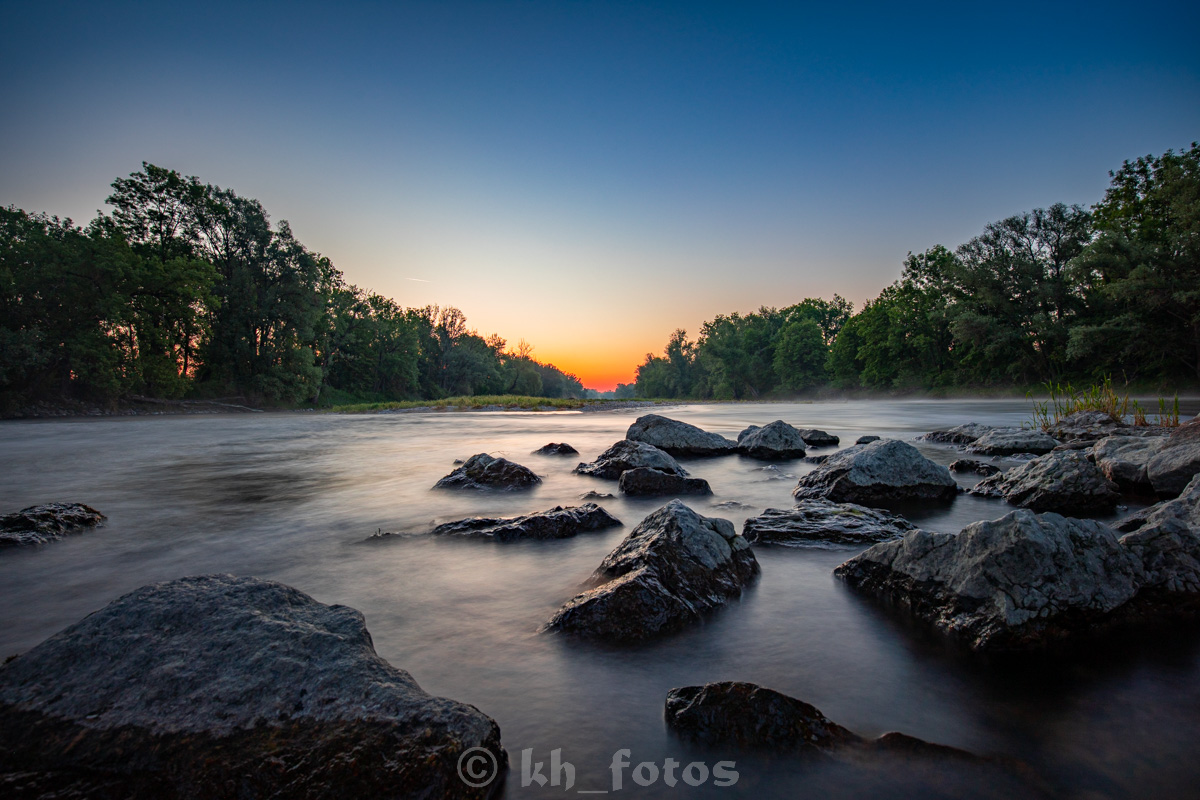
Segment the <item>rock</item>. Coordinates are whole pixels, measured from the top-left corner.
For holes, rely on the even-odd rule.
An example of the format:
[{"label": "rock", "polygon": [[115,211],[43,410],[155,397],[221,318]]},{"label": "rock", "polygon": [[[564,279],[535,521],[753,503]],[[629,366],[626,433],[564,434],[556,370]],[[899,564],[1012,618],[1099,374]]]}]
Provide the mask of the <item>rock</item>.
[{"label": "rock", "polygon": [[1020,453],[1031,453],[1037,455],[1048,453],[1059,444],[1057,440],[1040,431],[1015,428],[993,429],[977,439],[966,448],[967,452],[988,455],[1010,455]]},{"label": "rock", "polygon": [[926,458],[912,445],[896,440],[881,440],[864,445],[855,445],[833,454],[812,472],[801,477],[792,495],[797,499],[825,499],[840,503],[856,503],[870,506],[912,500],[951,500],[958,494],[958,486],[946,467],[938,465]]},{"label": "rock", "polygon": [[459,779],[458,760],[470,748],[502,767],[507,761],[496,722],[472,706],[425,694],[409,674],[378,657],[360,613],[345,606],[326,606],[281,583],[226,575],[208,575],[149,585],[120,598],[0,668],[0,773],[22,773],[28,797],[38,796],[40,789],[71,784],[72,796],[141,797],[487,797],[494,786],[471,789]]},{"label": "rock", "polygon": [[1077,439],[1072,441],[1062,442],[1055,446],[1051,452],[1069,450],[1086,451],[1085,453],[1090,458],[1090,452],[1096,443],[1096,440],[1084,439]]},{"label": "rock", "polygon": [[647,468],[637,468],[621,473],[618,484],[619,491],[630,496],[695,495],[711,495],[712,491],[707,481],[702,479],[679,476]]},{"label": "rock", "polygon": [[971,422],[947,429],[936,430],[916,437],[920,440],[938,443],[959,444],[969,444],[995,429],[994,426]]},{"label": "rock", "polygon": [[505,542],[521,539],[535,539],[540,540],[570,538],[582,532],[594,531],[621,525],[620,521],[593,502],[582,506],[564,508],[559,506],[544,512],[510,518],[470,518],[438,525],[431,531],[431,535],[443,535],[485,538]]},{"label": "rock", "polygon": [[739,433],[737,442],[739,453],[750,457],[761,459],[789,459],[803,457],[806,453],[804,441],[799,430],[781,420],[777,420],[763,427],[751,426]]},{"label": "rock", "polygon": [[589,491],[580,495],[578,499],[586,501],[608,499],[614,499],[614,495],[610,493],[604,493],[593,491]]},{"label": "rock", "polygon": [[591,578],[595,586],[565,603],[543,629],[614,641],[631,641],[645,639],[699,621],[703,614],[740,595],[744,587],[759,575],[759,566],[750,547],[726,519],[702,517],[677,499],[650,514],[606,557]]},{"label": "rock", "polygon": [[879,544],[839,566],[833,574],[856,588],[909,611],[942,632],[960,638],[975,650],[1021,649],[1041,646],[1056,639],[1104,624],[1112,613],[1135,596],[1143,577],[1142,565],[1107,526],[1095,521],[1068,518],[1052,513],[1038,515],[1022,508],[994,521],[973,522],[956,535],[916,530],[897,541]]},{"label": "rock", "polygon": [[804,457],[803,461],[807,463],[817,464],[821,464],[828,460],[832,454],[823,454],[821,455],[812,455]]},{"label": "rock", "polygon": [[495,458],[483,452],[471,457],[461,466],[442,478],[434,485],[434,489],[506,490],[525,489],[540,483],[541,478],[525,467],[503,458]]},{"label": "rock", "polygon": [[1124,491],[1147,492],[1152,491],[1147,469],[1149,461],[1162,449],[1166,442],[1165,437],[1142,437],[1121,435],[1104,438],[1092,444],[1091,456],[1093,461],[1104,476],[1118,485]]},{"label": "rock", "polygon": [[693,425],[654,414],[650,414],[638,418],[627,430],[626,439],[652,445],[673,456],[710,456],[732,454],[738,448],[736,443],[719,435],[707,432]]},{"label": "rock", "polygon": [[967,459],[959,459],[949,464],[949,471],[957,473],[971,473],[985,476],[989,476],[998,474],[1002,471],[997,467],[977,460]]},{"label": "rock", "polygon": [[751,544],[816,545],[827,543],[849,545],[880,542],[898,538],[915,527],[899,515],[850,503],[835,503],[824,500],[803,500],[791,509],[766,509],[760,516],[746,519],[741,535]]},{"label": "rock", "polygon": [[1189,431],[1181,434],[1177,431],[1169,437],[1163,449],[1147,462],[1147,476],[1155,492],[1162,497],[1174,497],[1181,493],[1196,474],[1200,472],[1200,437],[1191,437]]},{"label": "rock", "polygon": [[840,438],[818,429],[798,429],[802,439],[807,445],[814,447],[827,447],[836,446],[840,443]]},{"label": "rock", "polygon": [[623,471],[644,467],[684,477],[688,474],[670,455],[654,446],[629,440],[622,440],[615,443],[600,455],[594,462],[578,464],[574,472],[596,477],[617,480]]},{"label": "rock", "polygon": [[565,443],[550,443],[530,453],[534,455],[554,455],[558,456],[565,455],[578,455],[578,450],[569,444]]},{"label": "rock", "polygon": [[725,748],[758,749],[791,753],[804,752],[830,752],[849,747],[930,757],[946,757],[980,762],[988,760],[959,749],[930,743],[901,733],[887,733],[872,742],[831,721],[812,705],[770,689],[746,682],[721,682],[670,689],[666,697],[665,714],[667,725],[679,734],[708,745]]},{"label": "rock", "polygon": [[856,440],[856,444],[866,444],[871,442],[880,440],[881,437],[874,435],[865,435],[860,437]]},{"label": "rock", "polygon": [[100,525],[106,518],[96,510],[86,505],[75,503],[49,503],[41,505],[28,507],[18,512],[0,516],[0,548],[11,546],[47,543],[59,539],[65,534],[74,533]]},{"label": "rock", "polygon": [[1104,411],[1079,411],[1071,414],[1051,426],[1047,432],[1052,437],[1060,441],[1085,440],[1094,441],[1113,435],[1121,435],[1124,430],[1132,427]]},{"label": "rock", "polygon": [[1143,589],[1200,597],[1200,476],[1196,476],[1177,499],[1160,503],[1132,519],[1123,520],[1122,530],[1130,531],[1120,538],[1120,542],[1141,560],[1145,573]]},{"label": "rock", "polygon": [[979,496],[1002,498],[1011,504],[1036,511],[1055,511],[1060,513],[1083,514],[1112,512],[1120,498],[1116,484],[1109,480],[1079,451],[1060,451],[1050,453],[1015,467],[1006,473],[982,479],[970,492]]}]

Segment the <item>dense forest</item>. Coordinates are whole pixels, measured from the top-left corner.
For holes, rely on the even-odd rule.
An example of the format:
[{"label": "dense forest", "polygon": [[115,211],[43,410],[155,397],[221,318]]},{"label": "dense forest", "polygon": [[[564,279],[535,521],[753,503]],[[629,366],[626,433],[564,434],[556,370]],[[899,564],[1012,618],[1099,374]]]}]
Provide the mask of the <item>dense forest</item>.
[{"label": "dense forest", "polygon": [[740,399],[790,395],[824,388],[883,390],[1030,387],[1049,382],[1089,381],[1108,376],[1131,385],[1175,388],[1200,385],[1200,149],[1195,142],[1188,151],[1139,158],[1114,171],[1106,195],[1090,209],[1057,204],[988,224],[980,235],[952,250],[940,245],[906,258],[900,278],[857,311],[844,298],[810,299],[782,309],[764,307],[753,313],[720,315],[704,324],[695,342],[677,329],[660,357],[649,353],[638,370],[634,391],[639,397]]},{"label": "dense forest", "polygon": [[251,403],[272,405],[435,398],[479,394],[516,394],[550,397],[581,397],[585,392],[578,378],[534,359],[527,343],[510,349],[500,336],[479,336],[456,308],[403,308],[391,299],[347,284],[329,259],[305,248],[283,220],[274,226],[260,202],[148,163],[141,171],[115,181],[107,201],[113,210],[81,228],[71,221],[11,208],[0,209],[0,412],[46,398],[80,398],[110,404],[122,398],[240,397]]}]

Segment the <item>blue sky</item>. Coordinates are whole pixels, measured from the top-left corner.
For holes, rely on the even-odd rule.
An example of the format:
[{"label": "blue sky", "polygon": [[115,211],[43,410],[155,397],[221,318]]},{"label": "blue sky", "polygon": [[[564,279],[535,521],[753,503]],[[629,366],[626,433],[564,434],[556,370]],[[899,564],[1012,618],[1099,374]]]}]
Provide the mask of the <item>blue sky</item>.
[{"label": "blue sky", "polygon": [[677,326],[694,333],[712,315],[840,293],[860,304],[896,278],[906,252],[967,240],[991,220],[1054,202],[1095,203],[1124,159],[1188,145],[1200,136],[1200,10],[1185,3],[855,5],[551,2],[82,4],[0,3],[0,203],[88,220],[102,207],[109,182],[149,161],[258,198],[311,248],[330,256],[350,281],[413,305],[457,305],[479,331],[532,342],[537,355],[574,370],[597,388],[628,379],[646,351],[659,350]]}]

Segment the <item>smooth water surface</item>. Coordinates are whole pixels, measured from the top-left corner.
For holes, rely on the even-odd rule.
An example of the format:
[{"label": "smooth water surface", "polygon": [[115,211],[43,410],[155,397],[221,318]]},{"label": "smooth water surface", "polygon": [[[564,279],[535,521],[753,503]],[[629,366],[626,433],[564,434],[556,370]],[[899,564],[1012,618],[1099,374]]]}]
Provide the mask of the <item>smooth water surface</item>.
[{"label": "smooth water surface", "polygon": [[[556,748],[576,767],[576,790],[612,790],[609,765],[616,750],[631,749],[631,761],[736,761],[739,780],[734,787],[636,786],[626,769],[622,793],[643,796],[869,797],[1053,795],[1090,798],[1195,796],[1200,785],[1200,633],[1187,627],[1097,645],[1069,656],[990,663],[966,655],[848,591],[830,573],[857,549],[758,547],[762,580],[704,624],[648,645],[613,649],[536,632],[637,522],[664,500],[601,500],[626,526],[559,541],[502,544],[412,536],[364,542],[376,530],[421,534],[436,522],[477,515],[506,516],[573,504],[588,490],[616,493],[616,484],[571,473],[577,459],[529,455],[548,441],[569,441],[587,461],[618,439],[644,408],[594,413],[415,413],[361,416],[289,414],[154,417],[0,423],[0,512],[48,501],[86,502],[109,516],[105,527],[48,545],[0,552],[0,656],[21,652],[136,586],[191,574],[223,572],[281,580],[325,602],[361,609],[380,655],[412,673],[425,690],[474,704],[498,721],[511,759],[507,796],[563,795],[563,787],[521,787],[520,752],[531,747],[541,762]],[[894,730],[973,751],[1016,758],[1026,765],[1019,779],[1002,770],[896,760],[796,759],[714,751],[677,739],[664,728],[662,706],[668,688],[719,680],[753,681],[810,702],[835,721],[868,737]],[[1017,425],[1028,418],[1028,402],[1015,401],[887,401],[679,406],[661,412],[733,438],[743,427],[780,418],[798,426],[824,428],[850,445],[862,433],[900,438],[967,421]],[[795,477],[814,468],[800,461],[767,464],[736,457],[680,460],[714,487],[714,497],[686,499],[697,511],[741,522],[765,508],[790,506]],[[455,460],[479,452],[503,455],[531,467],[544,481],[529,493],[431,492]],[[952,505],[907,513],[924,528],[949,531],[1011,510],[998,502],[961,495]],[[948,463],[961,454],[950,446],[917,445],[936,462]]]}]

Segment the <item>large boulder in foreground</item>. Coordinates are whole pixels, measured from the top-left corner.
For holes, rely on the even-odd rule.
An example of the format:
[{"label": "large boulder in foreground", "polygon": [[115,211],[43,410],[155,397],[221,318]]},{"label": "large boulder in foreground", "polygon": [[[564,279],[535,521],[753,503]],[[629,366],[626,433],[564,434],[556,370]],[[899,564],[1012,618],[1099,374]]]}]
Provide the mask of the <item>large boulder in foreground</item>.
[{"label": "large boulder in foreground", "polygon": [[643,640],[699,621],[705,613],[740,595],[743,589],[759,575],[759,566],[746,540],[737,534],[729,520],[701,516],[676,499],[649,515],[602,562],[591,578],[595,586],[564,604],[543,629],[618,642]]},{"label": "large boulder in foreground", "polygon": [[96,510],[84,504],[72,503],[49,503],[41,505],[28,507],[16,513],[0,515],[0,548],[22,545],[41,544],[56,540],[67,534],[80,532],[100,525],[106,518]]},{"label": "large boulder in foreground", "polygon": [[1113,531],[1102,523],[1017,509],[998,520],[972,523],[956,535],[917,530],[896,541],[876,545],[838,567],[833,573],[857,589],[910,612],[946,634],[962,639],[975,650],[1026,649],[1108,623],[1110,616],[1134,597],[1145,578],[1142,564],[1135,555],[1119,543]]},{"label": "large boulder in foreground", "polygon": [[1028,453],[1038,455],[1048,453],[1059,445],[1059,441],[1041,431],[1015,428],[997,428],[986,433],[967,446],[967,452],[997,456],[1011,455]]},{"label": "large boulder in foreground", "polygon": [[669,454],[652,445],[628,440],[620,440],[601,453],[594,462],[578,464],[574,472],[595,477],[617,480],[624,471],[641,468],[652,469],[684,478],[688,474]]},{"label": "large boulder in foreground", "polygon": [[619,491],[630,496],[699,495],[711,495],[712,491],[707,481],[699,478],[684,477],[647,468],[637,468],[622,472],[618,482]]},{"label": "large boulder in foreground", "polygon": [[690,424],[654,414],[650,414],[638,418],[627,430],[626,439],[652,445],[673,456],[711,456],[731,454],[737,450],[737,443],[716,434],[708,432]]},{"label": "large boulder in foreground", "polygon": [[501,766],[507,763],[496,722],[472,706],[426,694],[407,672],[393,667],[377,655],[361,614],[349,607],[324,605],[282,583],[212,574],[145,586],[115,601],[0,668],[0,779],[10,796],[232,798],[415,797],[488,797],[493,786],[472,788],[459,779],[458,760],[465,751],[476,747],[481,758]]},{"label": "large boulder in foreground", "polygon": [[777,420],[765,426],[751,426],[739,433],[737,442],[738,450],[742,455],[763,460],[800,458],[806,455],[805,443],[800,431],[782,420]]},{"label": "large boulder in foreground", "polygon": [[1055,451],[1020,465],[1003,474],[991,476],[981,481],[970,491],[974,495],[1002,498],[1011,504],[1036,511],[1052,511],[1065,514],[1107,513],[1113,510],[1120,498],[1117,485],[1107,479],[1083,453],[1076,451]]},{"label": "large boulder in foreground", "polygon": [[913,525],[901,516],[886,511],[849,503],[837,503],[819,500],[801,500],[791,509],[768,508],[761,515],[747,519],[743,526],[742,536],[752,544],[777,544],[794,546],[855,545],[893,540],[914,529]]},{"label": "large boulder in foreground", "polygon": [[1158,504],[1118,524],[1119,530],[1128,531],[1119,541],[1142,561],[1145,572],[1143,590],[1172,594],[1171,603],[1179,603],[1180,595],[1189,596],[1193,602],[1200,598],[1200,476],[1196,476],[1178,498]]},{"label": "large boulder in foreground", "polygon": [[478,517],[454,521],[436,526],[430,533],[434,535],[489,539],[504,542],[526,539],[544,540],[570,538],[579,533],[600,530],[623,524],[608,512],[594,503],[587,503],[582,506],[564,508],[559,506],[544,512],[509,518],[486,518]]},{"label": "large boulder in foreground", "polygon": [[870,506],[915,500],[942,501],[953,499],[958,494],[958,485],[946,468],[927,459],[912,445],[896,440],[885,439],[862,445],[855,445],[833,454],[810,473],[801,477],[792,495],[798,500],[824,499],[840,503],[854,503]]},{"label": "large boulder in foreground", "polygon": [[730,681],[670,689],[666,697],[665,714],[667,725],[679,734],[712,746],[750,750],[757,749],[788,753],[834,751],[849,747],[932,757],[946,757],[976,761],[984,760],[963,750],[929,743],[904,734],[888,733],[875,740],[868,740],[831,721],[812,705],[770,689],[751,683]]},{"label": "large boulder in foreground", "polygon": [[1148,475],[1148,465],[1151,459],[1161,451],[1166,443],[1166,437],[1148,437],[1119,435],[1107,437],[1095,442],[1091,449],[1092,460],[1103,475],[1118,485],[1121,490],[1147,493],[1153,491]]},{"label": "large boulder in foreground", "polygon": [[492,457],[484,452],[471,457],[462,465],[438,481],[433,488],[440,489],[495,490],[512,490],[529,488],[541,482],[541,478],[527,468],[503,458]]}]

